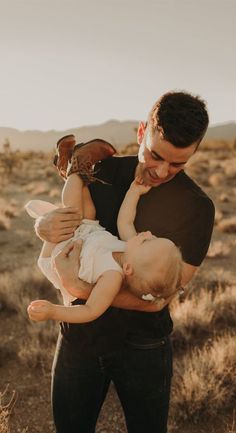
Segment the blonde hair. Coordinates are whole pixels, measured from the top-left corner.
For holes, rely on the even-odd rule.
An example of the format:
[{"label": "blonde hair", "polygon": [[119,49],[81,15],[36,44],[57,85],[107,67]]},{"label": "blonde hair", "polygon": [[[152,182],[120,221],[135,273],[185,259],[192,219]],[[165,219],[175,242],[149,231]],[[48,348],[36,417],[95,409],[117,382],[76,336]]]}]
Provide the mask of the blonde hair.
[{"label": "blonde hair", "polygon": [[155,277],[150,280],[148,277],[148,273],[150,272],[150,265],[154,265],[158,268],[158,264],[150,264],[150,262],[145,262],[145,261],[141,264],[139,263],[135,268],[134,273],[130,279],[130,289],[134,294],[138,295],[152,292],[153,296],[161,297],[166,298],[172,295],[178,291],[181,287],[182,271],[182,255],[179,248],[173,244],[170,252],[167,256],[167,260],[165,262],[165,270],[160,274],[160,270]]}]

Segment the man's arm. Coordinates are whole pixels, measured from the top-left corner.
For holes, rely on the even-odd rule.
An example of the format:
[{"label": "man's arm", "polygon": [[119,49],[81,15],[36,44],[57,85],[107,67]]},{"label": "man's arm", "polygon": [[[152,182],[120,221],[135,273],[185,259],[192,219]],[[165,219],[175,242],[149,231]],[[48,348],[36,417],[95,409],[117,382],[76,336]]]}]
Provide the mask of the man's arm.
[{"label": "man's arm", "polygon": [[[78,274],[80,263],[79,259],[82,245],[82,241],[76,241],[78,242],[73,242],[65,247],[54,259],[56,270],[66,290],[74,296],[81,299],[87,300],[91,292],[93,286],[87,283],[82,281],[78,278]],[[125,309],[149,312],[155,312],[160,310],[172,300],[173,296],[165,300],[165,304],[159,305],[152,302],[142,300],[133,295],[126,289],[121,289],[113,301],[112,306]],[[194,274],[197,268],[185,263],[183,265],[183,271],[182,286],[188,283]]]},{"label": "man's arm", "polygon": [[136,215],[136,211],[137,205],[141,195],[147,193],[150,189],[150,187],[142,185],[141,180],[136,178],[131,184],[129,189],[126,194],[120,208],[117,221],[117,225],[120,237],[122,240],[126,241],[131,238],[137,234],[134,224],[135,217]]}]

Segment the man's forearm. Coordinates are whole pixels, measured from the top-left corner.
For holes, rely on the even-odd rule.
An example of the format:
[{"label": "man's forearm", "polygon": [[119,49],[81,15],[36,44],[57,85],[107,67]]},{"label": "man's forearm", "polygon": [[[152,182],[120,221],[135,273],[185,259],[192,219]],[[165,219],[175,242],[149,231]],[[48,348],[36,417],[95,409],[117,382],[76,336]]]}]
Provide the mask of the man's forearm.
[{"label": "man's forearm", "polygon": [[[144,301],[131,294],[128,290],[122,289],[115,298],[112,304],[113,307],[121,308],[123,309],[140,311],[149,312],[156,312],[163,308],[159,308],[156,304],[148,301]],[[63,285],[66,290],[73,296],[80,299],[87,300],[92,290],[92,285],[89,284],[77,278],[78,279],[72,279],[69,281],[67,280]]]},{"label": "man's forearm", "polygon": [[159,306],[153,302],[147,301],[142,300],[131,294],[128,290],[123,290],[122,288],[114,300],[112,304],[112,306],[119,308],[138,311],[149,312],[155,312],[159,311],[164,308],[164,306],[168,304],[168,302],[160,307],[160,304]]}]

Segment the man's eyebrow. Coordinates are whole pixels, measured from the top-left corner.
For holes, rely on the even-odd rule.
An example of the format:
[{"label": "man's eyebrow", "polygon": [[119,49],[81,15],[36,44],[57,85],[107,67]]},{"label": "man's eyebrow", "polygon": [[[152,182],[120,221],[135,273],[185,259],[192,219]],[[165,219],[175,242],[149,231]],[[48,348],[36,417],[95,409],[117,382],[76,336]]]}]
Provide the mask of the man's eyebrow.
[{"label": "man's eyebrow", "polygon": [[[164,158],[155,151],[153,150],[151,150],[151,154],[152,153],[159,159],[163,161],[165,161]],[[187,161],[182,161],[184,162],[170,162],[170,164],[177,164],[179,165],[186,164]]]}]

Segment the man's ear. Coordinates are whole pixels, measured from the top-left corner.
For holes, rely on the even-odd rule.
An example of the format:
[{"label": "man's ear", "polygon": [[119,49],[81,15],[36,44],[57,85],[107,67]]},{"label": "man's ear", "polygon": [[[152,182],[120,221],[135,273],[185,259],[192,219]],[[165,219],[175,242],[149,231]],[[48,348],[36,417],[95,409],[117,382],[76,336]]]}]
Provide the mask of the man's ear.
[{"label": "man's ear", "polygon": [[144,135],[146,128],[146,123],[142,122],[140,122],[138,127],[137,134],[137,141],[139,145],[141,145]]},{"label": "man's ear", "polygon": [[130,263],[126,262],[123,265],[123,271],[126,277],[127,276],[132,276],[133,274],[133,269]]}]

